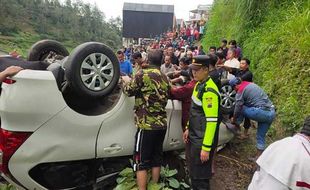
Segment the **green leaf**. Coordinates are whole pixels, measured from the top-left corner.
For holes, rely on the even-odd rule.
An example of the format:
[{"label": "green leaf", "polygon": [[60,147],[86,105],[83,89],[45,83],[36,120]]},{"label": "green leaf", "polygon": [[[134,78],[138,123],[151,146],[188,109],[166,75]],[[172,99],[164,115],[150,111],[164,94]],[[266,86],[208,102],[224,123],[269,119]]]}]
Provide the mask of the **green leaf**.
[{"label": "green leaf", "polygon": [[128,177],[118,177],[116,180],[117,184],[123,183],[127,178]]},{"label": "green leaf", "polygon": [[173,190],[171,188],[167,187],[166,187],[162,190]]},{"label": "green leaf", "polygon": [[169,170],[167,173],[166,177],[171,177],[177,174],[179,172],[175,169],[173,170]]},{"label": "green leaf", "polygon": [[121,171],[119,175],[124,177],[126,176],[130,177],[128,176],[134,176],[134,172],[133,172],[132,168],[125,168],[125,169]]},{"label": "green leaf", "polygon": [[149,183],[147,189],[150,190],[160,190],[161,189],[161,185],[156,183],[151,183],[153,182]]},{"label": "green leaf", "polygon": [[0,185],[0,190],[17,190],[13,185],[9,184],[8,185],[4,184],[5,185]]},{"label": "green leaf", "polygon": [[136,182],[134,181],[130,182],[127,182],[117,185],[115,189],[113,190],[129,190],[133,189],[136,185]]},{"label": "green leaf", "polygon": [[178,182],[179,181],[174,178],[168,178],[170,188],[171,187],[176,188],[176,189],[180,187],[180,183]]},{"label": "green leaf", "polygon": [[187,189],[191,187],[187,184],[183,182],[181,182],[180,185]]},{"label": "green leaf", "polygon": [[165,183],[161,182],[160,184],[161,188],[164,188],[165,187]]},{"label": "green leaf", "polygon": [[132,159],[129,159],[131,167],[132,165],[132,168],[134,164]]},{"label": "green leaf", "polygon": [[161,166],[160,175],[163,177],[167,176],[165,174],[166,169],[165,171],[165,167]]}]

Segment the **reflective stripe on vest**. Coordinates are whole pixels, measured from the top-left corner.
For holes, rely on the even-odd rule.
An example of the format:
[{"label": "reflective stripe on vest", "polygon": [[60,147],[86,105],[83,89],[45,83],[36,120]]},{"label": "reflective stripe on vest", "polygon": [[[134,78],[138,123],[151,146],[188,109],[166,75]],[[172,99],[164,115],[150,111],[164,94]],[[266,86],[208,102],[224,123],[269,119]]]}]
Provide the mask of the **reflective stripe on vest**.
[{"label": "reflective stripe on vest", "polygon": [[216,117],[207,117],[206,120],[208,122],[217,122],[218,118]]},{"label": "reflective stripe on vest", "polygon": [[203,106],[202,105],[201,99],[200,101],[196,96],[198,94],[195,95],[194,91],[191,98],[194,103],[199,106]]}]

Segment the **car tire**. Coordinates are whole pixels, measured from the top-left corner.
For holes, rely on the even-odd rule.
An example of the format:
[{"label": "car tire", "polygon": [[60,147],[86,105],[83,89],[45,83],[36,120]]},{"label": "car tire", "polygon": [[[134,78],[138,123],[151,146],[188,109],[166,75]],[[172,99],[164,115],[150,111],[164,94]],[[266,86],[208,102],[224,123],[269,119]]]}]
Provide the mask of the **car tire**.
[{"label": "car tire", "polygon": [[229,80],[224,80],[223,82],[222,80],[222,85],[220,90],[221,100],[221,104],[220,102],[221,108],[221,113],[224,114],[232,114],[234,112],[235,104],[236,98],[235,100],[236,93],[234,89],[229,85]]},{"label": "car tire", "polygon": [[41,61],[45,60],[50,53],[51,52],[53,52],[58,55],[65,57],[69,55],[69,53],[65,47],[59,42],[54,40],[42,40],[37,42],[30,48],[29,53],[27,59],[29,61]]},{"label": "car tire", "polygon": [[112,92],[119,80],[120,74],[120,68],[117,57],[109,47],[101,43],[95,42],[87,42],[76,47],[72,52],[64,64],[65,70],[65,75],[70,86],[75,92],[82,96],[90,98],[96,98],[104,96]]}]

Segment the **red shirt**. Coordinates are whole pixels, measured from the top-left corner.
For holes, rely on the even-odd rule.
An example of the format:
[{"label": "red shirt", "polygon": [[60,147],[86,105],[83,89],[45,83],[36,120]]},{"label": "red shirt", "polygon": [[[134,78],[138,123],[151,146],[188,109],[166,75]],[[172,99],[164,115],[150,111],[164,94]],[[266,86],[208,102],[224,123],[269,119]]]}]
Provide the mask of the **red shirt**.
[{"label": "red shirt", "polygon": [[171,98],[174,99],[182,101],[182,129],[185,130],[186,125],[189,119],[189,114],[191,103],[191,98],[196,82],[195,80],[191,80],[191,81],[187,83],[183,86],[176,88],[176,87],[171,89]]},{"label": "red shirt", "polygon": [[189,36],[187,37],[191,36],[191,32],[190,28],[187,28],[186,31],[186,36]]}]

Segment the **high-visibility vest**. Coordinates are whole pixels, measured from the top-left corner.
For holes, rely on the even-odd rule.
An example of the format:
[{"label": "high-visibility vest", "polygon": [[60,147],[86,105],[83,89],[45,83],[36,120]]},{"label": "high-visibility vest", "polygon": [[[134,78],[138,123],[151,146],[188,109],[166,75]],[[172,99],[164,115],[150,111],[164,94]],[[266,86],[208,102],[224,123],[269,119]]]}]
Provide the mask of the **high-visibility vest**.
[{"label": "high-visibility vest", "polygon": [[218,129],[219,125],[220,99],[219,89],[211,78],[209,77],[206,81],[201,83],[197,82],[192,95],[192,103],[190,111],[189,127],[189,138],[192,144],[196,146],[201,146],[202,150],[209,151],[211,150],[214,140],[214,139],[217,134]]}]

